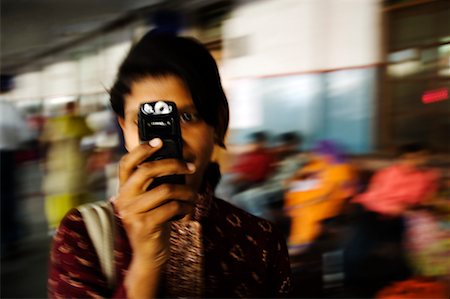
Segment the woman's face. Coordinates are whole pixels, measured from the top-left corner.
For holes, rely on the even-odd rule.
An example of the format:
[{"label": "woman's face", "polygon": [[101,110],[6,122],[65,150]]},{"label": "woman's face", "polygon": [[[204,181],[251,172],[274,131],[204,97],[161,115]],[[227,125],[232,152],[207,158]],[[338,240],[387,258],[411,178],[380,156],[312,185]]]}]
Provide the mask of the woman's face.
[{"label": "woman's face", "polygon": [[119,119],[120,124],[123,131],[127,150],[129,151],[140,144],[138,134],[137,117],[139,109],[141,103],[162,100],[167,100],[176,103],[178,111],[180,115],[180,121],[183,143],[183,156],[184,160],[195,164],[197,170],[194,174],[186,176],[186,183],[198,191],[201,184],[204,172],[210,161],[214,146],[214,128],[199,118],[196,108],[189,92],[182,81],[174,76],[165,76],[163,77],[147,77],[135,82],[131,86],[131,91],[129,95],[125,96],[124,103],[124,119]]}]

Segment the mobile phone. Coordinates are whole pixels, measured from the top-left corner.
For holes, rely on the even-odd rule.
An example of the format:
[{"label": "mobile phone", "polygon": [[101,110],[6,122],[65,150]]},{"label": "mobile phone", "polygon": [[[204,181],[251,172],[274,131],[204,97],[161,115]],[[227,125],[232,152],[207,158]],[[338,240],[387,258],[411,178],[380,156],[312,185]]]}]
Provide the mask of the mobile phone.
[{"label": "mobile phone", "polygon": [[[179,114],[175,103],[170,101],[160,100],[159,101],[147,102],[140,105],[138,116],[138,127],[140,142],[143,143],[147,142],[157,137],[161,139],[163,143],[163,147],[143,162],[172,158],[183,160],[182,149],[183,144],[180,125]],[[185,184],[185,175],[169,175],[156,178],[149,187],[149,190],[164,183],[175,184]]]}]

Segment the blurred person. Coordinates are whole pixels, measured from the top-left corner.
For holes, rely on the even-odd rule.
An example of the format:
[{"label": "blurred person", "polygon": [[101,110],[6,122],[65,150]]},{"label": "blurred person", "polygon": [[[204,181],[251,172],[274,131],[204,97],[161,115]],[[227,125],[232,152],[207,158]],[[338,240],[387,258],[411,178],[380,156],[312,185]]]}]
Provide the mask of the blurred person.
[{"label": "blurred person", "polygon": [[414,272],[415,276],[437,279],[450,279],[450,261],[449,256],[450,228],[448,225],[450,213],[450,206],[448,202],[444,203],[438,201],[431,203],[427,206],[420,206],[404,214],[405,223],[404,244],[405,254]]},{"label": "blurred person", "polygon": [[30,161],[40,162],[42,159],[42,149],[40,145],[40,136],[41,136],[45,121],[45,117],[38,112],[32,112],[26,115],[26,120],[29,127],[32,133],[32,137],[30,141],[28,146],[27,151],[24,155],[24,158]]},{"label": "blurred person", "polygon": [[[150,33],[145,35],[130,51],[120,67],[116,81],[111,90],[111,104],[118,117],[123,131],[128,152],[121,158],[119,170],[120,186],[118,194],[112,201],[115,212],[116,231],[114,252],[117,279],[115,287],[110,289],[100,267],[97,255],[78,210],[72,210],[62,222],[55,237],[52,251],[48,284],[50,297],[101,297],[130,298],[179,297],[284,297],[290,290],[290,266],[285,243],[282,237],[269,222],[255,217],[214,196],[214,188],[220,178],[219,166],[210,160],[215,145],[224,147],[224,138],[228,124],[228,103],[222,88],[216,63],[206,48],[193,39]],[[138,135],[137,118],[140,103],[162,99],[172,101],[177,104],[180,115],[184,161],[169,159],[141,163],[161,148],[162,140],[158,138],[141,144]],[[147,190],[154,178],[174,173],[186,175],[186,185],[166,184]]]},{"label": "blurred person", "polygon": [[396,163],[375,173],[369,184],[368,190],[362,194],[354,198],[351,202],[359,204],[365,209],[379,214],[393,217],[400,216],[403,212],[409,208],[426,201],[434,196],[437,190],[439,174],[436,170],[423,168],[427,163],[429,156],[427,149],[421,144],[415,143],[403,145],[400,149],[400,153]]},{"label": "blurred person", "polygon": [[278,136],[277,144],[272,152],[277,159],[273,170],[265,182],[261,186],[257,186],[236,194],[232,197],[231,202],[237,206],[255,215],[269,220],[276,221],[275,206],[283,201],[285,189],[285,180],[291,177],[298,169],[302,167],[305,162],[306,158],[300,151],[301,143],[301,136],[294,132],[286,132]]},{"label": "blurred person", "polygon": [[[424,145],[417,143],[411,143],[400,147],[398,157],[392,165],[378,171],[371,178],[367,191],[355,197],[352,201],[352,215],[354,231],[346,247],[345,262],[346,266],[347,280],[350,285],[366,286],[374,291],[394,280],[404,279],[411,275],[411,268],[405,257],[404,242],[404,235],[405,227],[404,216],[405,212],[418,205],[427,201],[433,197],[437,190],[439,174],[437,170],[424,168],[429,158],[429,153]],[[366,268],[361,271],[362,264]],[[390,269],[386,273],[386,266]]]},{"label": "blurred person", "polygon": [[0,100],[0,151],[1,187],[0,185],[1,195],[0,199],[1,205],[1,256],[4,257],[13,250],[16,243],[20,238],[20,222],[17,217],[18,205],[16,177],[17,173],[17,155],[23,147],[25,143],[32,139],[32,135],[31,130],[27,127],[26,120],[18,109],[11,103],[5,100]]},{"label": "blurred person", "polygon": [[355,183],[356,175],[354,170],[344,157],[344,153],[338,144],[333,141],[327,140],[318,142],[313,148],[309,160],[304,167],[300,168],[292,177],[287,180],[288,190],[285,195],[284,206],[284,210],[291,218],[291,226],[289,236],[289,248],[291,253],[294,254],[301,252],[308,247],[311,242],[317,237],[321,229],[321,221],[338,215],[344,202],[350,198],[355,192]]},{"label": "blurred person", "polygon": [[260,131],[249,134],[249,141],[246,146],[247,150],[236,157],[229,170],[228,174],[225,175],[218,189],[218,193],[222,195],[226,200],[230,201],[234,195],[247,189],[263,183],[269,175],[275,162],[273,154],[268,150],[266,145],[268,137],[266,132]]},{"label": "blurred person", "polygon": [[301,151],[303,140],[302,136],[299,133],[292,131],[288,132],[281,133],[276,137],[275,146],[270,150],[275,157],[277,166],[283,164],[283,160],[298,156],[298,154],[302,154],[302,149]]},{"label": "blurred person", "polygon": [[117,172],[112,170],[117,169],[117,160],[115,156],[117,148],[120,144],[119,135],[116,128],[116,118],[113,112],[109,109],[102,109],[104,110],[94,112],[87,115],[86,120],[88,126],[93,131],[93,135],[83,139],[86,147],[90,148],[87,160],[88,184],[92,199],[95,200],[103,200],[113,195],[110,190],[117,190]]},{"label": "blurred person", "polygon": [[236,163],[232,166],[231,171],[234,175],[233,182],[238,185],[241,190],[265,181],[271,171],[272,164],[274,161],[273,155],[267,149],[267,140],[268,138],[267,133],[261,131],[250,134],[250,151],[245,153],[238,157]]},{"label": "blurred person", "polygon": [[247,189],[262,184],[268,176],[275,161],[275,157],[272,152],[267,149],[267,141],[268,137],[266,132],[261,131],[251,133],[247,137],[247,144],[244,145],[245,149],[240,152],[230,159],[229,166],[226,173],[223,176],[215,192],[228,201],[230,201],[234,195]]},{"label": "blurred person", "polygon": [[64,215],[72,208],[79,205],[85,201],[87,192],[86,183],[87,174],[86,169],[86,155],[81,149],[81,141],[83,137],[91,134],[92,132],[87,125],[84,117],[77,114],[75,102],[68,102],[65,106],[63,115],[50,118],[45,124],[40,140],[45,148],[46,154],[44,168],[43,189],[45,196],[45,210],[47,218],[49,233],[52,234],[59,224]]}]

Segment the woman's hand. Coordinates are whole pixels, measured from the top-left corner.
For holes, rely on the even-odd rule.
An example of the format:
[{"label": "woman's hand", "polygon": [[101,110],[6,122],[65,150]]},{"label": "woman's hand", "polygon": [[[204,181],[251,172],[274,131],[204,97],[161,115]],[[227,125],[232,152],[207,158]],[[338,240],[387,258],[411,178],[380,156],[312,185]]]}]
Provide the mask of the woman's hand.
[{"label": "woman's hand", "polygon": [[166,261],[169,253],[170,221],[173,217],[182,218],[193,210],[198,195],[186,185],[163,184],[148,191],[146,189],[153,182],[154,178],[172,174],[192,174],[195,170],[195,166],[175,159],[167,159],[142,163],[146,159],[155,153],[162,145],[162,140],[154,139],[147,144],[139,145],[122,158],[119,164],[119,177],[120,185],[119,194],[115,201],[115,205],[123,224],[133,250],[133,258],[129,270],[130,278],[125,281],[129,288],[138,287],[139,280],[150,279],[152,275],[159,271]]}]

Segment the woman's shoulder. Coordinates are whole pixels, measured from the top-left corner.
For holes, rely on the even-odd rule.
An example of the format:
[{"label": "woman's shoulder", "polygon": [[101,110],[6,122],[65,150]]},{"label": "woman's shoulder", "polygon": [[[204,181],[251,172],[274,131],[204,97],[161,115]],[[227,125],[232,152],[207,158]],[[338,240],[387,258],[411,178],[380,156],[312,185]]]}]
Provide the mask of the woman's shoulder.
[{"label": "woman's shoulder", "polygon": [[80,298],[91,297],[95,294],[101,297],[105,297],[109,292],[107,281],[101,269],[99,260],[96,251],[87,231],[85,223],[79,210],[74,208],[68,212],[61,222],[53,239],[50,255],[50,260],[48,276],[49,297],[61,297],[60,294],[64,294],[68,297]]},{"label": "woman's shoulder", "polygon": [[82,216],[79,210],[73,207],[64,217],[58,227],[53,238],[52,249],[54,255],[58,256],[58,258],[64,258],[75,253],[81,257],[85,253],[87,248],[92,249],[92,244],[90,239]]},{"label": "woman's shoulder", "polygon": [[67,213],[61,221],[61,222],[56,232],[56,235],[67,235],[67,234],[75,236],[79,236],[80,233],[86,232],[86,227],[84,223],[83,218],[80,212],[77,208],[73,208]]}]

